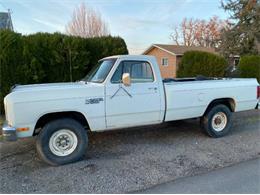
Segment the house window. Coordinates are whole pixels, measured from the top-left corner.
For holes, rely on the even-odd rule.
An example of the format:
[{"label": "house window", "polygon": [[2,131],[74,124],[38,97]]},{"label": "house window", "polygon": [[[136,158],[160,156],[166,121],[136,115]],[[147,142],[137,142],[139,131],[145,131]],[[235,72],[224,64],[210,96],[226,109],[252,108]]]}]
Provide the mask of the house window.
[{"label": "house window", "polygon": [[168,58],[162,58],[162,66],[168,66]]}]

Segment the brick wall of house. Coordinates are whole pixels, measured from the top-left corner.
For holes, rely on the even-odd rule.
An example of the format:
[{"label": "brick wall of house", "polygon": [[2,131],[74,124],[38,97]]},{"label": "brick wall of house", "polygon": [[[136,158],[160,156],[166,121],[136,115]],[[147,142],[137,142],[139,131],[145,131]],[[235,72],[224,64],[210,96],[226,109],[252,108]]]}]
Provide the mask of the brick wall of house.
[{"label": "brick wall of house", "polygon": [[[165,78],[176,78],[176,56],[172,55],[167,52],[164,51],[157,48],[154,48],[148,52],[147,55],[151,55],[156,57],[157,61],[158,64],[161,72],[162,77]],[[162,66],[162,59],[164,58],[168,58],[168,66]]]},{"label": "brick wall of house", "polygon": [[176,65],[177,63],[176,68],[176,73],[177,73],[179,65],[181,61],[182,57],[182,54],[181,56],[177,56],[176,59]]}]

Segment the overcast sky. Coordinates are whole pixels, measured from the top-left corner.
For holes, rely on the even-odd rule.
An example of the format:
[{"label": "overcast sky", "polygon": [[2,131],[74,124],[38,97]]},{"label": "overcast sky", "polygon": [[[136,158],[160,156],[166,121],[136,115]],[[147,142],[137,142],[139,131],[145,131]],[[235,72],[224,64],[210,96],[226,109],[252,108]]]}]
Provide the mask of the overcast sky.
[{"label": "overcast sky", "polygon": [[170,38],[171,28],[175,25],[181,22],[184,17],[193,18],[207,19],[214,15],[218,16],[222,19],[226,19],[227,15],[220,7],[220,0],[0,0],[0,11],[5,11],[9,8],[12,12],[12,18],[15,31],[20,33],[27,34],[38,32],[65,32],[65,26],[69,21],[75,7],[84,1],[88,7],[89,6],[99,11],[109,26],[111,34],[116,36],[118,35],[125,39],[130,53],[139,54],[141,53],[152,44],[155,43],[167,44],[171,42]]}]

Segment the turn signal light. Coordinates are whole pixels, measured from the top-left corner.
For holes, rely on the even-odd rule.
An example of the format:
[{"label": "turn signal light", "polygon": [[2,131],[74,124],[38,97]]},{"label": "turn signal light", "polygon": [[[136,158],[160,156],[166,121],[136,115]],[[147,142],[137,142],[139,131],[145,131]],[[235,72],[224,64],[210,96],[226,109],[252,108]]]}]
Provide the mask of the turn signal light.
[{"label": "turn signal light", "polygon": [[17,128],[16,130],[21,132],[26,131],[30,130],[29,129],[28,127],[20,127],[22,128]]}]

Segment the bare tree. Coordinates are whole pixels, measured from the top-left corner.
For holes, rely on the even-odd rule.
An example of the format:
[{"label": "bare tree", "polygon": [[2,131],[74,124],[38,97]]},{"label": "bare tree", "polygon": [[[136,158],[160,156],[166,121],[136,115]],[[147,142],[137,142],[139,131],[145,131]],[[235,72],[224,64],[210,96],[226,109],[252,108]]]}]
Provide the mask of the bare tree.
[{"label": "bare tree", "polygon": [[173,28],[173,33],[171,34],[171,38],[174,42],[174,43],[178,45],[193,46],[214,47],[218,47],[220,43],[220,39],[221,31],[222,29],[227,27],[228,26],[228,22],[223,20],[220,20],[217,16],[213,16],[209,21],[196,19],[196,20],[191,18],[191,19],[184,18],[181,23]]},{"label": "bare tree", "polygon": [[194,35],[194,31],[196,23],[197,22],[192,19],[190,19],[184,18],[182,22],[179,26],[175,26],[174,28],[174,32],[171,35],[172,40],[178,45],[183,45],[190,46],[194,45],[194,40],[195,36]]},{"label": "bare tree", "polygon": [[78,36],[86,38],[93,37],[99,37],[109,35],[108,25],[104,22],[99,12],[96,11],[88,7],[87,8],[83,2],[81,5],[74,10],[71,20],[67,25],[66,28],[66,33],[71,35]]}]

